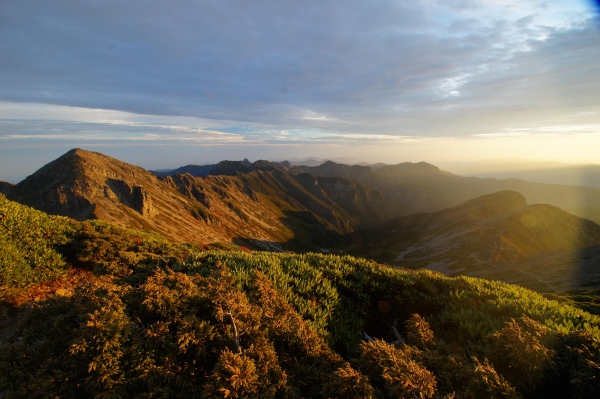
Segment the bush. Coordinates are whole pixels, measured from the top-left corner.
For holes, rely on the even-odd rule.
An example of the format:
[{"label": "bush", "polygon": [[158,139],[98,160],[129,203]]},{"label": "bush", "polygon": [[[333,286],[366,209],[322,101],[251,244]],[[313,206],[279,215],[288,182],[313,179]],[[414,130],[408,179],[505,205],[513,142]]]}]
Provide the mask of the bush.
[{"label": "bush", "polygon": [[278,398],[365,397],[445,397],[468,398],[493,397],[593,397],[598,391],[600,318],[512,285],[464,277],[450,278],[433,272],[393,269],[362,259],[315,254],[293,254],[235,251],[196,251],[194,246],[169,244],[160,237],[96,222],[71,225],[68,221],[60,239],[48,248],[61,250],[71,258],[103,270],[104,275],[75,289],[72,296],[48,298],[32,304],[10,336],[5,335],[0,345],[0,397],[130,397],[199,398],[209,396]]},{"label": "bush", "polygon": [[74,225],[68,217],[50,216],[44,213],[8,200],[4,195],[0,194],[0,287],[4,288],[17,287],[25,287],[31,284],[65,275],[67,266],[63,258],[55,247],[68,243],[74,230]]}]

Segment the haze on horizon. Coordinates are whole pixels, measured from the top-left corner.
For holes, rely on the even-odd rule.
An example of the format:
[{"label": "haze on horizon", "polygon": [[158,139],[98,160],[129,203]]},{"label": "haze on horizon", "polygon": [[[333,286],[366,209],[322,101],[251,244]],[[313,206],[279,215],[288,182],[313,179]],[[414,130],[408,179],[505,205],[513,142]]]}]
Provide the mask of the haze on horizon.
[{"label": "haze on horizon", "polygon": [[149,169],[172,168],[191,163],[209,163],[227,159],[323,158],[352,157],[368,162],[426,161],[435,164],[512,157],[568,163],[599,163],[600,133],[600,25],[597,2],[582,0],[530,1],[473,0],[363,1],[191,1],[167,3],[152,0],[123,2],[0,0],[0,180],[16,182],[75,146],[97,151]]}]

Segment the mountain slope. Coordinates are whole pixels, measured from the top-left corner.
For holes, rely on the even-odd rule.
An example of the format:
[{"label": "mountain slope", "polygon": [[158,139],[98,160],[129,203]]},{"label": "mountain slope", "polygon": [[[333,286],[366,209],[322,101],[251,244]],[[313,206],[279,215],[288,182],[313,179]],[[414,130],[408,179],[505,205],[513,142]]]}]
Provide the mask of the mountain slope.
[{"label": "mountain slope", "polygon": [[166,171],[150,171],[155,175],[160,177],[173,176],[177,174],[184,174],[188,173],[195,177],[204,177],[210,174],[216,165],[215,164],[201,165],[195,165],[192,164],[184,166],[172,170]]},{"label": "mountain slope", "polygon": [[[290,231],[279,231],[276,227],[286,228],[277,222],[278,215],[258,205],[239,186],[225,177],[208,182],[200,187],[205,199],[204,203],[183,195],[172,181],[162,180],[142,168],[125,163],[98,153],[75,149],[45,166],[14,187],[10,195],[12,199],[49,213],[69,216],[78,220],[95,219],[111,221],[126,227],[158,231],[175,241],[201,241],[206,242],[227,241],[243,232],[250,238],[273,241],[274,236],[292,236]],[[274,231],[269,232],[259,229],[245,231],[248,222],[240,218],[228,203],[235,199],[236,206],[251,209],[270,225],[274,226]],[[228,199],[224,201],[222,193],[227,193]]]},{"label": "mountain slope", "polygon": [[[158,231],[174,241],[228,242],[253,243],[262,248],[282,250],[280,243],[291,242],[297,246],[329,245],[329,237],[339,237],[356,229],[374,226],[400,214],[397,208],[380,194],[360,184],[341,179],[326,179],[322,188],[317,178],[292,176],[285,170],[297,168],[285,163],[274,165],[265,161],[249,162],[223,162],[215,167],[229,173],[198,178],[186,173],[160,178],[145,170],[98,153],[75,149],[52,162],[10,189],[10,198],[14,200],[52,214],[65,215],[79,220],[96,219],[111,221],[129,228]],[[312,232],[318,233],[318,240],[310,236]],[[295,172],[304,173],[300,168]],[[239,173],[240,168],[247,173]]]},{"label": "mountain slope", "polygon": [[[373,229],[361,232],[363,243],[357,253],[406,266],[428,268],[449,273],[458,273],[478,276],[489,275],[492,265],[497,272],[493,278],[524,284],[532,288],[537,284],[549,284],[550,290],[563,290],[559,286],[571,277],[565,274],[561,281],[554,279],[551,285],[544,276],[555,271],[552,257],[545,256],[546,263],[542,265],[537,262],[540,270],[535,270],[535,277],[516,281],[513,269],[526,266],[529,259],[556,251],[571,252],[600,245],[600,226],[588,220],[579,218],[550,205],[527,205],[524,196],[516,192],[504,191],[471,200],[452,208],[432,213],[411,215],[397,218]],[[573,270],[581,265],[573,261],[567,267],[562,260],[562,270],[569,267]],[[549,287],[540,287],[545,291]]]},{"label": "mountain slope", "polygon": [[0,181],[0,193],[7,195],[12,189],[14,186],[14,184],[8,182]]},{"label": "mountain slope", "polygon": [[424,162],[416,163],[405,163],[384,166],[375,170],[365,166],[352,166],[337,164],[330,161],[316,167],[305,167],[306,171],[319,176],[342,177],[358,181],[381,192],[389,198],[414,212],[431,212],[455,206],[470,199],[504,190],[518,191],[531,203],[545,203],[565,209],[588,207],[597,207],[600,202],[600,189],[584,187],[578,187],[555,184],[533,183],[515,179],[506,179],[500,180],[488,178],[464,177],[443,171],[432,165]]}]

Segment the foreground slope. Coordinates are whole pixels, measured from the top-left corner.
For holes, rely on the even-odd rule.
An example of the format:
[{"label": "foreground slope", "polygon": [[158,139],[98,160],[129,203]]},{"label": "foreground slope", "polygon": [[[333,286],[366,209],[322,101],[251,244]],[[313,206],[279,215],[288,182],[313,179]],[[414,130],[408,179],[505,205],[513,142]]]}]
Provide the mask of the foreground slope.
[{"label": "foreground slope", "polygon": [[[531,287],[543,291],[564,291],[568,289],[600,285],[599,267],[591,258],[587,265],[587,276],[576,279],[572,275],[584,266],[576,255],[577,251],[600,246],[600,226],[588,220],[579,218],[550,205],[527,205],[524,196],[514,191],[504,191],[471,200],[452,208],[432,213],[399,217],[376,228],[361,232],[363,242],[356,252],[389,262],[417,267],[425,267],[447,273],[459,273],[503,280]],[[561,259],[558,253],[565,254]],[[570,261],[565,262],[565,255]]]},{"label": "foreground slope", "polygon": [[[562,305],[521,287],[466,277],[451,278],[427,270],[415,271],[394,269],[361,259],[326,255],[233,251],[199,251],[197,246],[170,244],[165,240],[99,221],[81,223],[60,218],[72,225],[63,240],[57,241],[50,235],[17,242],[20,250],[35,250],[40,244],[78,266],[95,269],[95,275],[66,286],[49,297],[42,297],[0,313],[0,396],[7,398],[36,397],[177,398],[236,397],[259,398],[379,398],[394,397],[445,398],[593,398],[600,388],[600,318],[568,305]],[[8,201],[2,219],[16,222],[15,229],[0,229],[0,238],[18,229],[19,215],[26,210],[38,219],[59,220]],[[46,258],[33,259],[33,273],[43,273]],[[7,246],[1,246],[0,255],[6,253]]]},{"label": "foreground slope", "polygon": [[[199,178],[186,174],[176,174],[162,179],[145,170],[98,153],[75,149],[52,162],[10,189],[9,195],[11,199],[49,213],[68,216],[78,220],[97,219],[114,222],[129,228],[156,231],[177,242],[192,241],[209,243],[239,241],[270,249],[282,250],[281,243],[290,242],[299,247],[327,245],[331,237],[339,237],[356,229],[373,226],[402,213],[379,193],[358,183],[342,179],[326,179],[322,182],[306,174],[295,176],[267,165],[250,176],[236,172]],[[309,235],[311,231],[321,234],[315,239]]]},{"label": "foreground slope", "polygon": [[52,216],[8,200],[4,195],[0,193],[0,290],[4,291],[11,287],[20,287],[65,275],[67,267],[62,255],[53,247],[67,243],[75,229],[72,221],[65,217]]},{"label": "foreground slope", "polygon": [[232,252],[206,252],[194,254],[184,261],[150,262],[140,260],[130,274],[113,279],[106,277],[34,304],[7,338],[0,341],[0,393],[8,398],[45,396],[76,397],[239,397],[260,398],[451,397],[466,398],[500,397],[509,398],[591,398],[598,390],[599,330],[600,319],[578,309],[556,303],[527,290],[505,284],[469,278],[449,278],[429,271],[411,272],[395,270],[351,257]]}]

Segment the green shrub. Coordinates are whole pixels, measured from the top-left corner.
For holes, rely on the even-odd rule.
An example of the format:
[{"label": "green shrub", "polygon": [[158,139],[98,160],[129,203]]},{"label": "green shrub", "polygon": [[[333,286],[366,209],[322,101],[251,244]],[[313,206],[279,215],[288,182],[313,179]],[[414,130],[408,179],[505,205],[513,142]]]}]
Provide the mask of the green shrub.
[{"label": "green shrub", "polygon": [[0,287],[25,287],[31,284],[65,275],[67,265],[56,247],[67,243],[75,227],[68,217],[52,216],[6,199],[4,195],[0,194]]},{"label": "green shrub", "polygon": [[159,236],[123,229],[100,221],[65,227],[64,240],[52,245],[78,262],[87,263],[104,273],[96,282],[79,286],[70,297],[51,297],[33,304],[10,336],[0,342],[0,397],[202,398],[207,396],[278,398],[362,397],[367,398],[406,397],[507,398],[530,397],[592,397],[598,390],[600,318],[573,307],[549,300],[531,291],[502,283],[463,277],[451,278],[433,272],[393,269],[362,259],[327,255],[229,251],[196,251],[194,246],[169,244]]},{"label": "green shrub", "polygon": [[417,360],[421,352],[415,348],[405,345],[398,348],[381,340],[376,340],[372,342],[361,344],[361,358],[359,364],[361,369],[375,386],[379,386],[380,390],[384,392],[391,392],[393,397],[404,398],[431,398],[436,392],[437,383],[434,375]]}]

